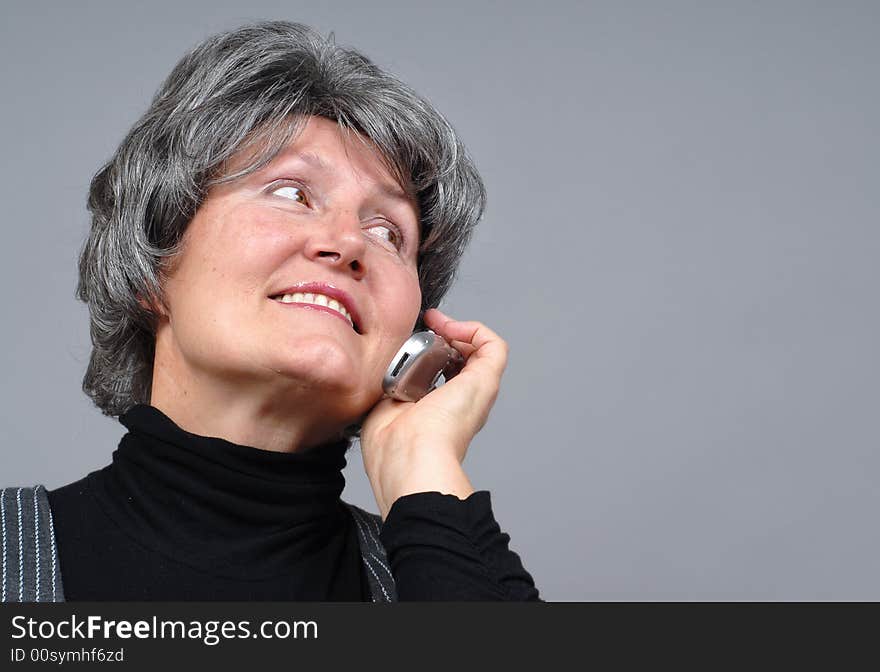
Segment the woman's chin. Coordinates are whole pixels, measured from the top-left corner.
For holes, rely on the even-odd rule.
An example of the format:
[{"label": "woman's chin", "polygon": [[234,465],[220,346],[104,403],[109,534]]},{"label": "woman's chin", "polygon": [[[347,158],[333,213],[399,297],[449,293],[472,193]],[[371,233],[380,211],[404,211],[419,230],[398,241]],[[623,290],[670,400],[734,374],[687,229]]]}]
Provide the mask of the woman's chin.
[{"label": "woman's chin", "polygon": [[298,357],[296,361],[286,360],[277,360],[271,363],[269,367],[278,377],[278,382],[281,387],[288,387],[292,390],[310,392],[316,394],[324,393],[349,397],[356,395],[363,384],[361,377],[349,358],[335,358],[318,364],[314,361],[303,360]]}]

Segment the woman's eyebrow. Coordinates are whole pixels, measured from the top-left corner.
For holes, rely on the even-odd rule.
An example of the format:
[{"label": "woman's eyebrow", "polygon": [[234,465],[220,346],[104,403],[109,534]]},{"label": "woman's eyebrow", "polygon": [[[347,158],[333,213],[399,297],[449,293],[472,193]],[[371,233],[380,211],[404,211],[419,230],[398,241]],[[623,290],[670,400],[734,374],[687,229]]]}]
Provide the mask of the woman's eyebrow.
[{"label": "woman's eyebrow", "polygon": [[[286,157],[279,165],[285,167],[298,160],[312,167],[318,171],[326,175],[331,176],[335,174],[333,167],[326,162],[321,156],[311,151],[306,150]],[[412,204],[414,199],[403,190],[399,185],[395,184],[379,183],[374,191],[388,198],[408,204]]]}]

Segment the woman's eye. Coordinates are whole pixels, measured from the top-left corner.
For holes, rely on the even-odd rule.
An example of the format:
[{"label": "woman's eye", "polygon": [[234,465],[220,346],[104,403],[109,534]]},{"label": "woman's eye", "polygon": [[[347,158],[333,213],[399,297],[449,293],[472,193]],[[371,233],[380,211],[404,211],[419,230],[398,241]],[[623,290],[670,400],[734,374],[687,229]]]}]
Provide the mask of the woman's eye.
[{"label": "woman's eye", "polygon": [[383,225],[379,225],[370,228],[371,231],[380,230],[380,237],[384,240],[386,240],[393,245],[396,249],[400,249],[403,243],[403,239],[396,227]]},{"label": "woman's eye", "polygon": [[273,189],[271,193],[287,198],[305,203],[305,200],[300,200],[300,198],[305,199],[305,194],[303,190],[297,187],[289,185],[286,185]]}]

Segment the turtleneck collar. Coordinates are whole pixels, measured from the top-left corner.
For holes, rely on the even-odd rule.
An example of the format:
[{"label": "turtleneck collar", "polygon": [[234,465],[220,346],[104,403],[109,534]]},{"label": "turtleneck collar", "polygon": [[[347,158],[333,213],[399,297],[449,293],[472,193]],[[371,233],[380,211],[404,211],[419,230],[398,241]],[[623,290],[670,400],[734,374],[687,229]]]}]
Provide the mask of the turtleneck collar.
[{"label": "turtleneck collar", "polygon": [[177,560],[218,575],[263,578],[289,572],[293,562],[321,549],[344,528],[345,519],[340,498],[345,482],[342,470],[346,465],[345,453],[350,443],[348,439],[321,445],[300,453],[283,453],[235,444],[221,438],[200,436],[183,430],[157,408],[140,403],[121,416],[119,421],[128,429],[113,454],[112,465],[92,474],[93,491],[106,513],[142,543]]}]

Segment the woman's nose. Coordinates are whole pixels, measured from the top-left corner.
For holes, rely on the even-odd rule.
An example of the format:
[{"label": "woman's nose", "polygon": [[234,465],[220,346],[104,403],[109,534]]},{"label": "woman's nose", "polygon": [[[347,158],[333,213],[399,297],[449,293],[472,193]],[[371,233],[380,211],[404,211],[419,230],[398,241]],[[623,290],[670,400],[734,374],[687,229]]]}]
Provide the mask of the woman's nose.
[{"label": "woman's nose", "polygon": [[306,253],[309,258],[325,263],[330,262],[335,266],[346,267],[361,276],[366,270],[364,257],[366,249],[366,243],[359,219],[351,213],[341,213],[335,216],[329,217],[319,226],[314,229],[309,236],[306,246]]}]

